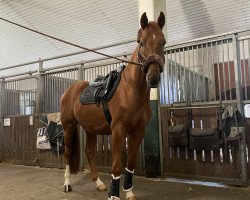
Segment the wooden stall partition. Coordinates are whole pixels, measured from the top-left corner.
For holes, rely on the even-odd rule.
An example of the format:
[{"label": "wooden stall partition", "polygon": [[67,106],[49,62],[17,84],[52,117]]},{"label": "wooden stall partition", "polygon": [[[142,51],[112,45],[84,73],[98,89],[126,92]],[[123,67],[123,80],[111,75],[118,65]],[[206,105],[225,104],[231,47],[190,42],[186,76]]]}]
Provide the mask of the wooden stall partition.
[{"label": "wooden stall partition", "polygon": [[246,145],[247,161],[247,169],[248,175],[247,173],[248,179],[248,184],[250,181],[250,167],[249,156],[250,140],[250,135],[248,130],[250,130],[250,119],[248,118],[249,119],[245,119],[245,125]]},{"label": "wooden stall partition", "polygon": [[[112,136],[110,135],[98,135],[97,138],[96,157],[96,161],[99,171],[106,172],[110,173],[112,168]],[[135,170],[135,174],[140,175],[144,175],[144,160],[143,145],[144,144],[140,145],[137,155],[137,158]],[[124,169],[126,167],[127,159],[127,152],[126,154],[127,148],[127,143],[126,141],[123,145],[122,156],[122,164]]]},{"label": "wooden stall partition", "polygon": [[[34,116],[15,116],[11,117],[7,117],[5,119],[4,117],[5,123],[3,130],[3,145],[4,161],[6,162],[10,162],[15,164],[30,165],[35,165],[36,163],[37,154],[36,149],[36,136],[37,122],[37,118]],[[10,123],[9,125],[7,121],[11,122]]]},{"label": "wooden stall partition", "polygon": [[96,163],[100,171],[109,172],[112,166],[112,158],[111,141],[111,136],[107,135],[98,135],[97,138],[96,155]]},{"label": "wooden stall partition", "polygon": [[[216,150],[191,150],[187,147],[188,148],[175,148],[169,147],[168,142],[168,122],[170,115],[170,107],[161,107],[162,128],[163,136],[163,154],[164,158],[163,162],[164,168],[164,176],[170,176],[184,178],[189,178],[194,179],[224,181],[229,182],[233,182],[239,178],[240,163],[238,150],[233,152],[232,151],[233,161],[231,164],[230,161],[228,149],[223,148]],[[194,109],[190,112],[191,118],[189,123],[189,127],[198,128],[208,128],[218,126],[218,120],[219,114],[218,108],[212,108],[208,109]],[[183,124],[187,118],[187,110],[179,110],[174,112],[174,115],[176,119],[176,124]]]},{"label": "wooden stall partition", "polygon": [[[168,123],[170,116],[170,107],[161,107],[162,130],[163,140],[163,162],[164,174],[167,175],[173,176],[177,175],[181,176],[186,175],[192,175],[196,174],[195,161],[194,163],[193,156],[188,148],[175,148],[169,147],[168,140]],[[178,110],[174,111],[174,116],[176,120],[176,125],[188,125],[188,115],[187,110]]]}]

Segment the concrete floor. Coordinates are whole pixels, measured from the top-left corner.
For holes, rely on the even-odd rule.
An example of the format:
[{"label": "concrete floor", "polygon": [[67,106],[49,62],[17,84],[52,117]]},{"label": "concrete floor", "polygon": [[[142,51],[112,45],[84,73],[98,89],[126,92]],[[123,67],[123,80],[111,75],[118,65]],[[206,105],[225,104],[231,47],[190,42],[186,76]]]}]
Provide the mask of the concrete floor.
[{"label": "concrete floor", "polygon": [[[107,200],[107,192],[97,192],[94,183],[91,181],[89,173],[85,172],[73,175],[71,181],[73,189],[72,193],[64,193],[63,190],[64,177],[63,179],[64,172],[63,170],[33,167],[19,166],[8,164],[0,164],[0,200]],[[165,180],[155,179],[150,179],[142,177],[134,177],[134,191],[137,197],[137,200],[246,200],[250,199],[250,188],[228,187],[216,187],[197,185],[182,183],[170,182]],[[109,187],[110,175],[108,174],[101,173],[101,178]],[[121,189],[121,199],[124,199],[124,194]]]}]

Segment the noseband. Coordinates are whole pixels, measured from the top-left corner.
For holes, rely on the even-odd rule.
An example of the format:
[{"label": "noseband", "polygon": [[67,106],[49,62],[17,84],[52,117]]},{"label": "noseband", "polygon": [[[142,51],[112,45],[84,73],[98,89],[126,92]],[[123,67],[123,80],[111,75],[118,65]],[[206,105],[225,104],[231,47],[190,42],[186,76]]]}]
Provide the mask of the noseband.
[{"label": "noseband", "polygon": [[158,64],[158,65],[160,69],[160,73],[164,72],[163,71],[164,66],[164,62],[162,58],[158,55],[157,54],[153,54],[149,56],[146,58],[143,54],[139,48],[138,55],[138,61],[141,65],[141,67],[142,71],[146,74],[150,65],[154,63]]}]

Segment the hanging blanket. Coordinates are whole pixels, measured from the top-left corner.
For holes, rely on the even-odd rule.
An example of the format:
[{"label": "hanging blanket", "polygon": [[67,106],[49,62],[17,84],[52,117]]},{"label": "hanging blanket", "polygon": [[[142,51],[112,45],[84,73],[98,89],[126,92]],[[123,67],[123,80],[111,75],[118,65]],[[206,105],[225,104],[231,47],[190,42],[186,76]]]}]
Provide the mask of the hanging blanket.
[{"label": "hanging blanket", "polygon": [[46,130],[51,147],[53,153],[56,153],[59,157],[59,154],[63,153],[64,149],[64,132],[63,128],[61,124],[61,118],[60,113],[52,113],[45,116],[44,115],[41,121],[42,122],[46,125]]}]

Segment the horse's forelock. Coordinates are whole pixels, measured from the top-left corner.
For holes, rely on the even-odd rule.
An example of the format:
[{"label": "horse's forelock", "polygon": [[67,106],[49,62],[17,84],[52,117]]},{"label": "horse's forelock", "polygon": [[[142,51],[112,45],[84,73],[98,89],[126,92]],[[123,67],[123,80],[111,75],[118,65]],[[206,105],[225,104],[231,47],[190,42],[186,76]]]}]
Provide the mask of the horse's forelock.
[{"label": "horse's forelock", "polygon": [[154,36],[158,38],[160,37],[164,37],[164,36],[161,29],[160,29],[159,25],[155,22],[149,22],[149,23],[147,27],[146,29],[145,27],[145,32],[147,36],[154,35],[156,35]]}]

